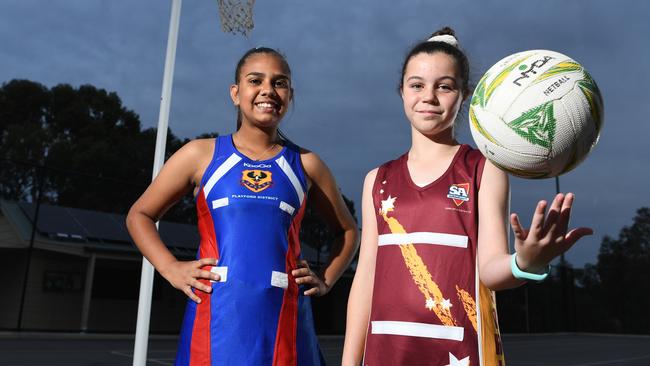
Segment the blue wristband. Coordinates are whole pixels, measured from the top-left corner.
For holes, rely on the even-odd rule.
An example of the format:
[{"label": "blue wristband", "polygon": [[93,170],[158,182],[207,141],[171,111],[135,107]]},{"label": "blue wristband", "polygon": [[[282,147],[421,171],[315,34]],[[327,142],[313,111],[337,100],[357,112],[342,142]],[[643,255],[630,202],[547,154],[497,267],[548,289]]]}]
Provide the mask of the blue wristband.
[{"label": "blue wristband", "polygon": [[550,271],[550,264],[547,268],[545,273],[541,274],[531,273],[522,271],[518,266],[516,260],[516,252],[511,255],[511,270],[513,275],[516,279],[533,281],[540,282],[546,279]]}]

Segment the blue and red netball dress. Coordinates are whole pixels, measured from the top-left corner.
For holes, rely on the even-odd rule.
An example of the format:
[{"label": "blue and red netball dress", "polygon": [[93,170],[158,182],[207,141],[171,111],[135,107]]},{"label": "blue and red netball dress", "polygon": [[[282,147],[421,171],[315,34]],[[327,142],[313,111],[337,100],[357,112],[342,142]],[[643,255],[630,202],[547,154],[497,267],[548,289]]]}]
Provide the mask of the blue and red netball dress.
[{"label": "blue and red netball dress", "polygon": [[199,305],[189,300],[185,313],[175,365],[321,365],[321,358],[313,323],[310,301],[296,284],[291,272],[301,254],[298,234],[305,207],[307,185],[298,147],[288,143],[276,157],[263,161],[253,161],[237,151],[229,135],[216,138],[213,158],[204,174],[196,200],[201,241],[198,254],[199,258],[211,257],[218,258],[218,264],[210,270],[221,275],[221,281],[212,283],[212,294],[194,291],[202,300]]},{"label": "blue and red netball dress", "polygon": [[478,278],[477,255],[478,221],[478,195],[485,159],[478,150],[473,150],[467,145],[461,145],[447,171],[438,179],[424,187],[419,187],[411,180],[407,165],[408,154],[382,165],[378,170],[372,193],[377,221],[378,243],[372,303],[363,365],[500,366],[504,364],[493,293],[482,284]]}]

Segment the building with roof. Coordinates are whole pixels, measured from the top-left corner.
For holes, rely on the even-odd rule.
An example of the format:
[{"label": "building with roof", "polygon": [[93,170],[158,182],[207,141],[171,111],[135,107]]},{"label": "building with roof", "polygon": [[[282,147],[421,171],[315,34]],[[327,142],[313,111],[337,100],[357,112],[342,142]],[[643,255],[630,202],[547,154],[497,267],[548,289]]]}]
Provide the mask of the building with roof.
[{"label": "building with roof", "polygon": [[[0,278],[4,283],[0,305],[0,329],[69,331],[124,332],[135,329],[142,257],[130,238],[125,226],[125,216],[121,215],[43,204],[38,207],[35,230],[32,229],[37,207],[33,203],[0,201]],[[186,296],[169,286],[157,275],[154,284],[151,324],[151,332],[176,332],[180,323]],[[163,239],[178,258],[193,260],[198,242],[198,234],[192,225],[160,222],[160,231]],[[29,265],[29,272],[24,271]]]},{"label": "building with roof", "polygon": [[[0,305],[0,329],[11,330],[94,332],[131,332],[135,330],[142,258],[127,232],[124,215],[42,204],[38,206],[32,203],[0,200],[0,280],[3,284]],[[155,333],[175,333],[179,330],[186,302],[185,295],[172,287],[156,273],[153,290],[150,332]],[[327,296],[314,300],[315,322],[323,334],[343,333],[346,306],[351,277],[349,272]],[[199,238],[196,228],[192,225],[161,221],[159,227],[162,239],[177,258],[190,260],[195,259]],[[316,251],[307,245],[302,246],[303,255],[315,268],[318,264]]]}]

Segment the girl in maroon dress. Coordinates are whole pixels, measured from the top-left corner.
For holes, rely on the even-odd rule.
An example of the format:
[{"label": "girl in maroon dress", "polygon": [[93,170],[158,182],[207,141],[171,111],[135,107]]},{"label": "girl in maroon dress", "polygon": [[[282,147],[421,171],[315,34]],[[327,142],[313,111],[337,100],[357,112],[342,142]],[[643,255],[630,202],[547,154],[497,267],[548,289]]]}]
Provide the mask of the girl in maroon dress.
[{"label": "girl in maroon dress", "polygon": [[362,203],[363,226],[360,257],[349,299],[343,365],[358,365],[363,358],[363,365],[504,365],[493,291],[520,286],[525,280],[542,280],[552,259],[567,250],[581,237],[592,232],[587,228],[567,230],[574,194],[558,194],[549,206],[544,200],[537,203],[530,229],[523,228],[516,214],[510,215],[510,224],[515,234],[515,254],[509,254],[507,224],[509,187],[508,176],[484,158],[479,151],[455,141],[454,122],[459,109],[470,94],[468,86],[469,62],[459,47],[453,30],[445,27],[414,47],[405,59],[399,89],[412,134],[412,145],[407,153],[369,172],[365,180]]}]

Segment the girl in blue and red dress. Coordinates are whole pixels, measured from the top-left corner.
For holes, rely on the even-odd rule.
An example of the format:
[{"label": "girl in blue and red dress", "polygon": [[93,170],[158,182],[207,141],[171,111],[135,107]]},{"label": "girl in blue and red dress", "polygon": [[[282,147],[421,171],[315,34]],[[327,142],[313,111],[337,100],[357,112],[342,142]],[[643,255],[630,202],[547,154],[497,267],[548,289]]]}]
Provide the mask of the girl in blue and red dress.
[{"label": "girl in blue and red dress", "polygon": [[[356,225],[341,196],[331,172],[315,153],[300,148],[282,137],[277,129],[292,100],[291,71],[284,57],[271,48],[254,48],[247,52],[238,63],[230,93],[233,103],[239,110],[237,132],[214,139],[199,139],[189,142],[169,159],[157,177],[130,210],[127,220],[129,231],[139,249],[167,281],[190,297],[182,326],[175,365],[322,365],[322,360],[314,329],[309,296],[321,296],[328,292],[348,265],[356,250],[357,234]],[[195,195],[201,241],[196,261],[179,261],[168,251],[153,225],[175,202],[190,191]],[[319,275],[313,272],[301,255],[298,233],[308,197],[337,234],[330,259]]]},{"label": "girl in blue and red dress", "polygon": [[515,254],[509,255],[507,226],[509,185],[507,175],[484,158],[479,151],[458,142],[454,136],[454,122],[461,105],[469,95],[469,66],[467,58],[459,46],[453,30],[444,28],[413,48],[404,61],[399,88],[406,116],[411,125],[412,145],[408,152],[368,173],[364,185],[362,204],[362,233],[360,257],[349,299],[343,365],[357,365],[363,360],[363,365],[504,365],[492,290],[515,287],[527,280],[543,280],[549,262],[591,231],[587,228],[567,230],[574,194],[557,194],[546,215],[547,203],[541,200],[535,209],[530,230],[523,229],[516,214],[510,215],[510,223],[515,235]]}]

